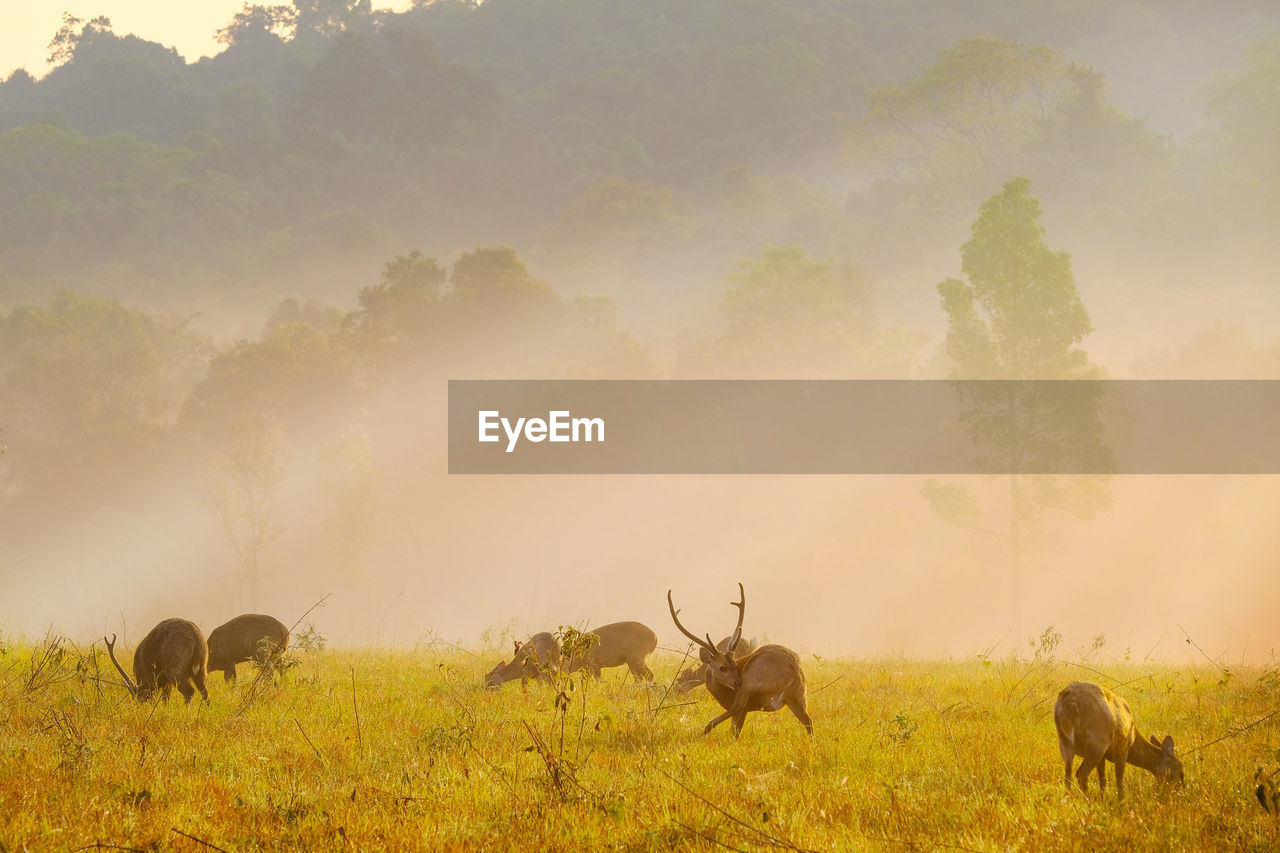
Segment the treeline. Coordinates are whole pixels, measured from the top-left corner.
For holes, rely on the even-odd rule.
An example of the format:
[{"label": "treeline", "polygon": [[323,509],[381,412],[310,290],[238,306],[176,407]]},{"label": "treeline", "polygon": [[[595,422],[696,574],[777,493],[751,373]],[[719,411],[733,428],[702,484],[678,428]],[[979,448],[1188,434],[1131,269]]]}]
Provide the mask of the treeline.
[{"label": "treeline", "polygon": [[[839,255],[869,269],[907,304],[920,271],[948,263],[976,204],[1016,174],[1031,177],[1066,246],[1096,246],[1097,262],[1147,297],[1152,286],[1194,288],[1199,276],[1275,259],[1271,238],[1280,219],[1275,137],[1277,41],[1254,41],[1280,24],[1280,11],[1264,2],[1040,4],[1033,15],[989,0],[953,3],[781,0],[753,3],[598,0],[436,0],[396,15],[353,0],[297,0],[291,5],[248,5],[219,32],[225,51],[195,64],[143,36],[115,34],[108,19],[67,19],[51,45],[52,70],[40,80],[19,69],[0,85],[0,299],[10,304],[44,297],[58,284],[180,310],[209,301],[258,310],[292,291],[342,298],[388,256],[418,247],[445,258],[479,245],[513,245],[572,291],[612,294],[628,318],[669,326],[714,297],[726,268],[769,245],[799,245],[818,256]],[[1203,134],[1176,143],[1143,119],[1143,98],[1168,113],[1167,94],[1110,43],[1174,74]],[[1116,108],[1107,93],[1109,70],[1084,63],[1081,52],[1115,62],[1134,113]]]},{"label": "treeline", "polygon": [[[9,545],[8,566],[45,566],[35,551],[84,528],[87,543],[104,539],[94,518],[130,506],[128,530],[147,531],[173,483],[186,490],[168,502],[198,512],[205,501],[246,566],[279,535],[270,507],[287,502],[329,539],[298,530],[296,556],[358,579],[354,566],[402,565],[426,546],[408,536],[425,508],[464,527],[480,525],[486,503],[439,470],[446,378],[945,377],[937,284],[951,274],[979,204],[1017,175],[1031,179],[1053,249],[1068,252],[1094,329],[1133,331],[1134,376],[1280,376],[1280,346],[1205,313],[1236,301],[1249,321],[1271,317],[1280,225],[1280,41],[1256,40],[1280,20],[1280,8],[1264,3],[1038,3],[1034,14],[995,0],[936,3],[839,0],[654,0],[439,0],[393,15],[350,0],[297,0],[290,6],[249,5],[222,30],[223,53],[193,64],[140,36],[115,34],[106,19],[67,20],[51,46],[55,67],[41,80],[19,70],[0,83],[0,421],[9,448],[0,465],[0,540]],[[1077,55],[1111,38],[1169,60],[1196,38],[1186,89],[1201,132],[1174,139],[1111,101],[1106,72]],[[1118,67],[1130,100],[1161,85],[1134,86],[1141,69]],[[298,495],[272,503],[288,469]],[[433,536],[432,548],[476,538]]]},{"label": "treeline", "polygon": [[169,477],[224,454],[229,440],[245,417],[259,419],[290,444],[322,444],[378,419],[413,410],[403,402],[430,399],[449,376],[645,377],[654,371],[644,349],[616,324],[611,305],[601,299],[563,299],[529,273],[521,259],[507,247],[466,252],[448,268],[416,252],[389,261],[379,281],[359,291],[356,308],[347,312],[316,299],[287,299],[276,305],[257,334],[220,349],[184,317],[129,307],[109,297],[90,297],[64,289],[45,301],[0,313],[0,350],[7,354],[0,378],[10,439],[22,449],[6,460],[4,485],[8,498],[3,523],[28,532],[39,518],[56,519],[125,500],[136,488],[149,489],[152,477]]},{"label": "treeline", "polygon": [[0,392],[14,453],[5,459],[1,524],[18,540],[48,525],[153,493],[158,480],[198,481],[205,466],[225,456],[248,420],[286,446],[313,450],[350,436],[413,427],[431,444],[449,378],[623,378],[755,376],[802,377],[909,376],[919,369],[925,336],[877,322],[874,291],[865,273],[834,260],[815,259],[798,248],[773,248],[741,261],[719,300],[720,331],[691,338],[662,364],[656,354],[618,324],[614,305],[604,297],[563,297],[532,273],[514,249],[496,246],[463,253],[449,265],[415,251],[387,261],[379,279],[358,292],[349,311],[319,299],[289,297],[275,305],[254,333],[220,346],[187,317],[131,306],[114,299],[62,290],[45,300],[0,312]]}]

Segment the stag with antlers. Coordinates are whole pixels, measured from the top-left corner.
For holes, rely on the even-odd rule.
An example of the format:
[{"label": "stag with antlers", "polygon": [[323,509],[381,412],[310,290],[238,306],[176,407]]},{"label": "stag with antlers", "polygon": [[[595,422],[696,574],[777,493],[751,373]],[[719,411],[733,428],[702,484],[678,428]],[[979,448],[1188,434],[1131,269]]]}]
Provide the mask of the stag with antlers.
[{"label": "stag with antlers", "polygon": [[209,652],[206,640],[198,626],[188,620],[174,618],[161,621],[140,642],[134,652],[133,667],[135,680],[130,678],[114,655],[115,634],[109,641],[104,636],[104,642],[112,662],[124,680],[124,685],[138,701],[149,701],[158,689],[167,703],[172,688],[176,686],[188,705],[198,689],[205,702],[210,701],[205,684]]},{"label": "stag with antlers", "polygon": [[690,632],[680,623],[670,589],[667,596],[670,612],[676,627],[699,647],[699,658],[707,666],[705,680],[708,691],[726,711],[706,724],[704,735],[726,719],[733,719],[735,737],[739,737],[747,715],[751,711],[773,712],[787,706],[811,736],[813,731],[812,722],[806,707],[805,679],[798,654],[780,645],[768,644],[741,658],[734,658],[734,652],[740,640],[745,609],[745,591],[739,582],[740,602],[729,602],[739,610],[737,624],[724,649],[717,648],[709,633],[702,639]]}]

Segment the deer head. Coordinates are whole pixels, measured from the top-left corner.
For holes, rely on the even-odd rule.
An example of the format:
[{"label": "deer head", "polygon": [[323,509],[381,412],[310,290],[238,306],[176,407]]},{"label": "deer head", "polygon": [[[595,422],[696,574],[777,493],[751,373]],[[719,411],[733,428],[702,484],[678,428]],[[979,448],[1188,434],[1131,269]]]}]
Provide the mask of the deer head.
[{"label": "deer head", "polygon": [[668,600],[670,612],[676,627],[699,647],[699,658],[708,667],[707,678],[734,690],[741,686],[741,670],[733,654],[740,640],[745,612],[745,593],[743,585],[739,582],[740,600],[729,604],[739,609],[737,623],[724,649],[717,648],[709,633],[702,640],[684,627],[678,618],[678,610],[674,607],[671,590],[668,590]]}]

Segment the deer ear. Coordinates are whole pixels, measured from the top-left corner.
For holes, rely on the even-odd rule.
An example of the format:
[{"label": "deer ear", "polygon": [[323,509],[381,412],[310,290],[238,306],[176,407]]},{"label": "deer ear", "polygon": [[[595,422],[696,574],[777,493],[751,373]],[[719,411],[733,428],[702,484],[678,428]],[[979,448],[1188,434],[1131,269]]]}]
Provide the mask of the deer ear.
[{"label": "deer ear", "polygon": [[1172,757],[1174,754],[1174,742],[1172,736],[1166,736],[1161,746],[1165,756]]},{"label": "deer ear", "polygon": [[1148,737],[1150,743],[1157,748],[1162,748],[1162,743],[1156,736],[1152,735]]},{"label": "deer ear", "polygon": [[699,648],[699,658],[702,663],[706,664],[710,664],[713,659],[709,651],[705,648]]}]

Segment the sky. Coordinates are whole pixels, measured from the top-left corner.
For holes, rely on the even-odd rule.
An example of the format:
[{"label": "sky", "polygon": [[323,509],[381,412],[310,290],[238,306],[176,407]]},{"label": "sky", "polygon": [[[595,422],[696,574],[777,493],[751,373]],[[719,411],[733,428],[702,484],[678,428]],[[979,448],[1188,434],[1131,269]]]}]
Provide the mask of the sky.
[{"label": "sky", "polygon": [[[48,71],[48,44],[60,27],[64,10],[85,21],[104,14],[111,20],[113,31],[120,35],[131,34],[175,48],[189,62],[220,52],[223,46],[215,42],[215,34],[246,4],[241,0],[75,0],[0,0],[0,79],[7,78],[13,70],[23,67],[34,76],[41,77]],[[407,9],[409,2],[389,3],[376,3],[377,8]]]}]

